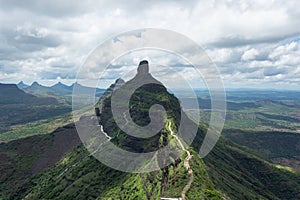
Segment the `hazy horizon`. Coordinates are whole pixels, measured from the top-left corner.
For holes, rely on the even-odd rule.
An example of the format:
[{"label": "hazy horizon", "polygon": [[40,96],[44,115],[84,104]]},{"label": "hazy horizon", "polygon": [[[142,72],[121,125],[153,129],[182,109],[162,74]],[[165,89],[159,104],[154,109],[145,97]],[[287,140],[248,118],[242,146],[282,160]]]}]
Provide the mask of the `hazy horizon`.
[{"label": "hazy horizon", "polygon": [[[83,86],[95,88],[91,85],[85,85],[81,83],[76,81],[75,79],[73,83],[71,80],[66,82],[65,80],[60,80],[56,82],[52,82],[49,84],[43,84],[43,82],[38,81],[34,81],[30,83],[27,83],[21,80],[20,81],[14,82],[0,82],[0,84],[16,84],[16,85],[21,82],[23,82],[25,85],[30,86],[35,82],[36,82],[41,85],[46,87],[50,87],[55,85],[59,83],[61,83],[67,86],[70,86],[77,82],[78,83]],[[264,87],[260,88],[242,87],[225,87],[224,89],[227,91],[236,91],[240,90],[251,91],[251,90],[256,91],[294,91],[299,92],[300,90],[300,89],[296,88],[295,89],[283,88],[266,88],[268,87],[262,88]],[[208,91],[208,89],[203,87],[204,88],[192,88],[195,90]],[[114,81],[113,81],[106,87],[97,87],[97,88],[102,89],[106,89],[110,86],[109,85],[114,83]],[[182,90],[186,90],[189,88],[176,88],[174,89],[179,91]]]}]

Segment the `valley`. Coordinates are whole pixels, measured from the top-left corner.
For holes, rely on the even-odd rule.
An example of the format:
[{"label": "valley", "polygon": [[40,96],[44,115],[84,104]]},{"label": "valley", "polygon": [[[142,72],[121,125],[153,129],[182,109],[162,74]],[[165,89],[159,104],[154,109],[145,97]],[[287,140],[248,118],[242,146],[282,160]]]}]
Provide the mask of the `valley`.
[{"label": "valley", "polygon": [[[137,91],[136,96],[131,102],[131,118],[141,125],[149,123],[149,119],[146,113],[148,107],[154,103],[165,105],[168,109],[168,120],[164,128],[158,136],[148,140],[139,140],[125,135],[122,131],[118,131],[109,111],[110,97],[114,84],[103,96],[100,104],[95,104],[101,108],[101,123],[94,126],[100,128],[106,139],[92,152],[88,152],[82,144],[78,136],[70,114],[70,106],[64,95],[42,94],[34,95],[21,92],[24,100],[10,104],[11,100],[1,103],[3,111],[20,108],[28,104],[39,114],[30,111],[30,117],[24,118],[21,109],[13,115],[17,117],[13,120],[3,118],[1,122],[3,127],[0,137],[0,155],[1,159],[0,170],[4,172],[0,178],[0,199],[62,199],[88,199],[155,199],[242,199],[246,198],[255,199],[295,199],[299,197],[300,183],[300,161],[299,146],[300,142],[299,127],[299,100],[291,98],[287,99],[254,100],[244,97],[236,97],[231,94],[228,103],[228,111],[224,130],[220,139],[213,151],[205,159],[200,159],[197,153],[207,127],[207,123],[210,115],[209,102],[203,94],[199,99],[201,122],[197,135],[190,148],[186,146],[177,133],[180,108],[176,98],[167,92],[165,87],[143,87]],[[108,141],[124,149],[139,152],[154,150],[169,143],[174,145],[173,148],[183,153],[181,157],[174,160],[173,164],[154,172],[139,174],[134,174],[122,172],[109,168],[98,161],[93,156],[103,151],[105,145]],[[91,108],[86,107],[81,111],[87,116],[79,120],[89,120],[92,113],[87,111]],[[198,108],[188,107],[185,111],[192,115]],[[45,100],[49,110],[45,113],[41,113],[41,109],[45,110]],[[123,113],[122,117],[129,123],[129,116]],[[64,108],[61,112],[56,110],[58,105]],[[152,162],[162,162],[153,157]],[[150,91],[154,88],[156,92],[154,96]],[[159,101],[153,100],[155,96]],[[175,159],[170,155],[169,159]]]},{"label": "valley", "polygon": [[157,0],[145,1],[112,1],[0,0],[0,200],[300,200],[300,0],[279,1],[255,0],[161,1]]}]

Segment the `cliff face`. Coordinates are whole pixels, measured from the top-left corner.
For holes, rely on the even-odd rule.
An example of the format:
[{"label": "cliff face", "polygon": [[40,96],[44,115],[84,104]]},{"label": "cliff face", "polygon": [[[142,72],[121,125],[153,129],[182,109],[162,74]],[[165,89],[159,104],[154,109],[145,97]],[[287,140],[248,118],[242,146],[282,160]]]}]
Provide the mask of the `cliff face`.
[{"label": "cliff face", "polygon": [[[185,143],[179,136],[179,129],[181,117],[185,118],[185,122],[195,125],[192,121],[188,119],[181,109],[179,100],[174,95],[169,93],[165,87],[149,73],[148,62],[142,61],[139,66],[135,77],[117,88],[113,87],[117,84],[114,84],[105,92],[106,96],[102,97],[96,107],[96,112],[99,112],[99,122],[103,127],[104,131],[112,138],[112,142],[118,147],[131,152],[142,153],[156,151],[168,145],[170,150],[152,158],[152,162],[158,163],[161,168],[156,171],[140,175],[142,191],[148,199],[156,199],[159,197],[170,197],[177,198],[183,195],[193,199],[201,198],[206,196],[205,192],[211,192],[211,195],[221,199],[221,194],[216,190],[206,172],[204,164],[198,156],[192,149],[188,150]],[[161,119],[166,121],[161,130],[153,136],[146,138],[135,137],[124,132],[117,124],[115,120],[116,117],[124,117],[126,124],[130,120],[139,126],[144,127],[151,123],[159,123]],[[127,117],[124,110],[123,116],[113,116],[112,109],[112,96],[113,92],[119,92],[121,98],[127,95],[132,88],[136,88],[130,97],[129,102],[129,113]],[[163,106],[166,114],[163,119],[150,117],[149,112],[152,106],[157,104]],[[110,195],[117,195],[118,192],[124,193],[117,188],[117,191],[110,191]],[[204,130],[198,129],[199,136],[203,136]],[[118,102],[117,100],[117,106],[123,103],[123,98]],[[205,183],[199,184],[200,179],[205,180]],[[201,137],[199,137],[197,142],[201,142]],[[139,86],[143,82],[149,83]],[[172,164],[165,166],[167,162]]]},{"label": "cliff face", "polygon": [[[131,80],[125,83],[123,80],[119,79],[113,85],[109,87],[104,96],[100,99],[96,109],[100,111],[100,122],[103,126],[104,131],[108,133],[113,139],[114,144],[122,148],[135,152],[147,152],[156,150],[163,144],[159,144],[159,139],[162,135],[163,129],[153,136],[148,138],[140,138],[129,135],[119,128],[114,117],[123,117],[126,123],[134,123],[139,126],[144,127],[150,123],[151,121],[149,114],[149,110],[153,105],[158,104],[163,106],[167,114],[166,118],[173,119],[176,121],[180,121],[180,105],[177,98],[167,92],[166,88],[158,81],[152,77],[150,73],[148,73],[148,64],[144,61],[139,65],[137,75]],[[129,113],[123,111],[120,116],[113,116],[112,109],[112,100],[111,95],[113,91],[119,90],[119,94],[120,98],[125,98],[130,91],[128,91],[146,80],[150,83],[137,88],[131,96],[129,100]],[[157,123],[158,117],[152,118],[152,123]],[[119,105],[123,104],[123,99],[117,100]]]}]

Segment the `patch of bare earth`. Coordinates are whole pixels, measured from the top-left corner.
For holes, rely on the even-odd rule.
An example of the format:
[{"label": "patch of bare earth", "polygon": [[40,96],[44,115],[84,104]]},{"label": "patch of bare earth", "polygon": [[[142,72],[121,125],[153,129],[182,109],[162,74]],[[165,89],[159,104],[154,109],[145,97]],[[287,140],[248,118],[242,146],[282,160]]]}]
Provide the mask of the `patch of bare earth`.
[{"label": "patch of bare earth", "polygon": [[280,164],[281,165],[290,167],[298,171],[300,171],[300,156],[296,157],[288,158],[277,158],[271,159],[272,162],[276,164]]},{"label": "patch of bare earth", "polygon": [[80,139],[73,124],[59,128],[54,132],[52,134],[53,140],[52,138],[52,143],[48,148],[44,150],[43,154],[34,162],[31,168],[32,173],[36,173],[41,171],[46,168],[51,166],[58,162],[65,154],[81,143]]}]

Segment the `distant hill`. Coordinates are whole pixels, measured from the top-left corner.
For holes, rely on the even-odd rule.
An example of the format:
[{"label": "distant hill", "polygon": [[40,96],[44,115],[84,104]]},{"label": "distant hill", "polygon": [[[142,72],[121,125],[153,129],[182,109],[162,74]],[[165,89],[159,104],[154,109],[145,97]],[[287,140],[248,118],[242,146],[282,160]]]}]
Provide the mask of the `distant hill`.
[{"label": "distant hill", "polygon": [[81,94],[89,94],[95,92],[98,97],[104,93],[105,91],[105,89],[97,88],[96,89],[91,87],[84,86],[80,84],[77,82],[76,82],[70,86],[72,88],[72,92],[73,92],[73,88],[76,87],[78,92],[79,90]]},{"label": "distant hill", "polygon": [[[13,103],[17,103],[25,101],[30,101],[34,99],[34,96],[26,93],[18,88],[17,85],[13,84],[1,84],[0,82],[0,93],[1,97],[0,100],[0,104],[4,104],[8,103],[9,104]],[[16,98],[17,97],[19,98]]]},{"label": "distant hill", "polygon": [[24,89],[28,87],[29,85],[26,84],[22,81],[20,81],[17,85],[19,89]]},{"label": "distant hill", "polygon": [[38,105],[45,104],[54,104],[58,102],[53,98],[39,98],[31,94],[29,94],[18,88],[17,85],[13,84],[1,84],[0,82],[0,93],[1,97],[0,100],[0,104],[40,104]]},{"label": "distant hill", "polygon": [[[0,134],[10,129],[14,125],[26,123],[59,115],[64,114],[71,111],[70,106],[63,103],[58,102],[56,98],[50,97],[38,97],[34,95],[29,94],[18,88],[16,84],[0,84]],[[34,83],[34,87],[40,87],[40,86]]]},{"label": "distant hill", "polygon": [[53,94],[53,92],[51,88],[49,87],[44,86],[40,84],[37,82],[33,82],[31,85],[26,88],[24,88],[24,91],[31,94]]},{"label": "distant hill", "polygon": [[63,95],[70,94],[72,93],[73,87],[71,86],[66,85],[60,82],[59,82],[54,85],[50,87],[53,91],[55,94],[59,94]]},{"label": "distant hill", "polygon": [[272,162],[281,164],[287,166],[300,170],[300,153],[299,149],[300,141],[300,135],[296,133],[285,132],[273,131],[247,131],[235,129],[224,130],[224,134],[226,138],[239,145],[247,147],[261,154],[263,158],[267,159]]},{"label": "distant hill", "polygon": [[50,87],[44,86],[40,84],[37,82],[33,82],[32,85],[28,86],[29,87],[24,88],[24,91],[31,94],[42,95],[71,95],[73,91],[73,88],[76,86],[79,91],[81,91],[82,94],[89,94],[95,91],[96,91],[96,96],[100,97],[99,96],[106,90],[97,88],[97,89],[90,87],[84,86],[76,82],[69,86],[59,82],[54,85]]}]

